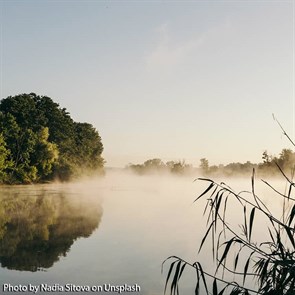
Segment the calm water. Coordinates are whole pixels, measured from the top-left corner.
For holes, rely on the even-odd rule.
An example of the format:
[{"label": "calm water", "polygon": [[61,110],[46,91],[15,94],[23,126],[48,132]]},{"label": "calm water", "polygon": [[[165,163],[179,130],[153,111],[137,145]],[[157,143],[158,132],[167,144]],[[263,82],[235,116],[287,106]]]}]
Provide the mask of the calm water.
[{"label": "calm water", "polygon": [[[211,256],[210,247],[197,257],[197,251],[205,229],[202,214],[205,203],[192,204],[193,199],[206,187],[205,183],[193,182],[193,178],[171,177],[143,177],[111,173],[103,179],[71,184],[60,184],[8,187],[1,187],[0,200],[0,282],[1,292],[6,285],[6,294],[21,293],[11,291],[24,286],[39,286],[45,284],[53,289],[49,294],[77,294],[78,286],[98,286],[89,294],[104,293],[97,288],[105,284],[139,286],[141,291],[129,294],[163,294],[165,274],[161,274],[161,264],[169,255],[177,255],[190,261],[200,260],[206,265]],[[183,277],[182,294],[193,294],[193,273],[187,272]],[[39,289],[38,294],[47,294]],[[64,292],[59,291],[60,286],[64,288]],[[246,189],[250,188],[248,179]],[[108,292],[108,294],[115,294],[119,292]],[[68,286],[65,293],[66,284],[73,284]]]}]

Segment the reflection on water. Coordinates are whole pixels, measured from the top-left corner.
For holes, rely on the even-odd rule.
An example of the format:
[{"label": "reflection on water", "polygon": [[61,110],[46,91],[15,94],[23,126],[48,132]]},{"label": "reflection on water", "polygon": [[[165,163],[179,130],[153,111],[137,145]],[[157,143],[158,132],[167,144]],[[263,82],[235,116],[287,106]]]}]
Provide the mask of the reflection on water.
[{"label": "reflection on water", "polygon": [[[141,288],[140,295],[158,295],[163,294],[166,276],[170,266],[165,263],[163,274],[161,274],[161,264],[169,255],[175,255],[191,262],[198,261],[202,263],[203,270],[214,274],[215,268],[212,261],[211,242],[204,243],[202,252],[198,254],[198,249],[206,230],[206,219],[203,215],[206,199],[193,203],[194,199],[207,187],[207,183],[196,181],[189,177],[149,176],[137,176],[113,172],[106,175],[103,179],[84,181],[80,183],[0,187],[0,265],[0,294],[20,294],[3,291],[3,284],[21,286],[48,284],[49,286],[73,284],[79,286],[98,286],[106,284],[121,285],[131,285],[138,284]],[[195,284],[195,272],[186,267],[181,279],[181,295],[194,294]],[[257,194],[262,197],[265,204],[279,216],[280,201],[257,182]],[[225,180],[235,191],[251,190],[251,178],[244,180]],[[239,225],[241,215],[233,203],[228,202],[228,221]],[[253,229],[252,237],[260,241],[267,232],[261,221],[261,226]],[[103,202],[103,222],[101,221],[102,209],[99,201]],[[69,292],[56,292],[60,294],[69,294]],[[42,292],[42,294],[52,294],[52,292]],[[87,294],[81,291],[74,294]]]},{"label": "reflection on water", "polygon": [[9,269],[35,272],[36,271],[50,268],[62,256],[66,256],[75,240],[81,237],[89,237],[98,226],[101,220],[102,214],[102,208],[98,203],[92,203],[90,207],[88,202],[80,197],[69,196],[63,192],[58,192],[43,190],[28,193],[25,188],[16,190],[6,189],[2,190],[0,196],[0,262],[2,266]]}]

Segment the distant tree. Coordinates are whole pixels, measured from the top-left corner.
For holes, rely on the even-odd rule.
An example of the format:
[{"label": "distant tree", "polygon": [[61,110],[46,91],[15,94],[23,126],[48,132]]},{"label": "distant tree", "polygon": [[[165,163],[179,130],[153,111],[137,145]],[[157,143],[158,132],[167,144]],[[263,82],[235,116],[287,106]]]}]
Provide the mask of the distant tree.
[{"label": "distant tree", "polygon": [[145,173],[144,168],[145,167],[141,164],[135,164],[129,163],[126,167],[126,169],[129,169],[137,174],[142,175]]},{"label": "distant tree", "polygon": [[271,157],[266,150],[265,150],[262,155],[263,163],[267,164],[271,162]]},{"label": "distant tree", "polygon": [[283,149],[279,155],[278,164],[282,169],[289,170],[289,171],[294,169],[295,163],[295,153],[290,149]]},{"label": "distant tree", "polygon": [[214,166],[210,166],[208,172],[209,174],[213,174],[218,172],[219,167],[216,165],[212,165]]},{"label": "distant tree", "polygon": [[191,172],[192,168],[192,166],[188,164],[186,164],[184,160],[182,161],[169,161],[165,164],[162,160],[158,158],[153,158],[155,159],[150,159],[146,161],[142,164],[130,164],[125,168],[133,170],[136,173],[142,175],[148,173],[154,173],[171,172],[171,173],[180,175]]},{"label": "distant tree", "polygon": [[156,171],[160,171],[165,169],[165,165],[161,159],[155,158],[154,159],[150,159],[144,162],[144,169],[147,171],[152,171],[152,170]]},{"label": "distant tree", "polygon": [[171,173],[181,175],[186,173],[190,171],[192,167],[191,166],[191,165],[185,163],[184,159],[183,161],[170,161],[166,163],[166,165],[170,171]]},{"label": "distant tree", "polygon": [[207,174],[209,171],[209,161],[205,158],[201,158],[200,161],[200,168],[203,174]]},{"label": "distant tree", "polygon": [[295,163],[295,154],[292,150],[288,149],[282,149],[281,154],[280,152],[279,156],[275,156],[269,155],[267,151],[263,151],[262,158],[263,162],[258,165],[259,169],[257,170],[263,175],[279,175],[278,165],[281,169],[282,169],[289,172],[294,171]]}]

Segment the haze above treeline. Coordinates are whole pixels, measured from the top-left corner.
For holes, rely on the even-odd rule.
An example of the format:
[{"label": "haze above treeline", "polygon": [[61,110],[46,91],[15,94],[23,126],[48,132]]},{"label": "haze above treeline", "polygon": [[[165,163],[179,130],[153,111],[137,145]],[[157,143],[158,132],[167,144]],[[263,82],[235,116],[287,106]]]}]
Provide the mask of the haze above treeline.
[{"label": "haze above treeline", "polygon": [[[29,183],[48,182],[57,180],[62,181],[68,181],[87,176],[97,176],[103,174],[105,161],[102,156],[103,144],[98,131],[89,123],[75,122],[65,108],[62,108],[49,97],[37,95],[34,93],[6,97],[0,101],[0,183],[16,184]],[[252,163],[248,161],[244,163],[235,162],[227,164],[211,165],[208,159],[202,157],[199,163],[187,163],[183,160],[165,162],[158,158],[147,159],[143,164],[127,164],[124,170],[133,172],[139,175],[158,173],[169,173],[176,175],[200,174],[206,176],[242,176],[252,173],[253,168],[260,174],[273,176],[279,174],[280,168],[287,173],[291,172],[295,165],[295,153],[290,149],[283,149],[278,156],[271,154],[264,150],[261,163]]]}]

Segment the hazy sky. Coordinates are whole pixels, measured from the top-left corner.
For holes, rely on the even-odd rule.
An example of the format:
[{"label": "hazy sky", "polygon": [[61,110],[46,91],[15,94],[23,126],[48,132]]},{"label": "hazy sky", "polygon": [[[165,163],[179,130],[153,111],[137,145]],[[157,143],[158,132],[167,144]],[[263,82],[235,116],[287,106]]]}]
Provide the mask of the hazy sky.
[{"label": "hazy sky", "polygon": [[294,137],[294,1],[100,1],[1,1],[1,80],[0,89],[1,98],[22,93],[34,93],[49,96],[70,112],[74,120],[93,124],[101,135],[105,150],[103,154],[108,166],[124,166],[130,162],[138,163],[150,158],[160,158],[165,161],[183,159],[197,167],[200,158],[205,157],[213,164],[241,161],[260,161],[263,150],[278,154],[281,149],[290,145],[272,118],[273,112],[288,132]]}]

